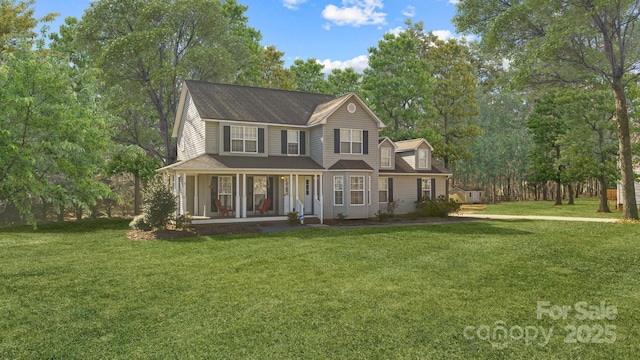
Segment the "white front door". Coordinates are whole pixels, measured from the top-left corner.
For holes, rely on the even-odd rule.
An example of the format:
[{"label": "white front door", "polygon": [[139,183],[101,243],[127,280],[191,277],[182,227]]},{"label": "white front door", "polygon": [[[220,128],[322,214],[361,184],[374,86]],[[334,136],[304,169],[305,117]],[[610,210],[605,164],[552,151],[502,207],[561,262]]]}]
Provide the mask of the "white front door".
[{"label": "white front door", "polygon": [[290,184],[289,177],[285,177],[283,180],[283,197],[284,209],[284,213],[287,214],[291,211],[290,204]]},{"label": "white front door", "polygon": [[305,214],[311,214],[313,209],[313,202],[312,195],[313,191],[312,186],[312,178],[308,177],[305,177],[304,182],[304,210]]}]

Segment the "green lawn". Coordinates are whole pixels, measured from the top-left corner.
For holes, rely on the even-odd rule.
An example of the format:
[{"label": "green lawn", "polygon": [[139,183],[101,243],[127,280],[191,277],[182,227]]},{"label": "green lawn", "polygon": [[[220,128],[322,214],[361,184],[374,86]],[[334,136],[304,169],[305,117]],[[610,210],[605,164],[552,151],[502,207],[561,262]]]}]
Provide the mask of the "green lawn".
[{"label": "green lawn", "polygon": [[[640,225],[522,221],[481,221],[443,225],[346,229],[308,229],[273,234],[194,238],[180,241],[137,242],[125,238],[126,222],[101,221],[40,227],[36,232],[28,228],[0,229],[0,359],[178,358],[327,359],[513,359],[636,359],[640,349]],[[538,301],[549,301],[549,305],[572,306],[581,301],[597,306],[602,301],[617,308],[616,319],[580,320],[572,309],[566,319],[536,318]],[[508,340],[485,338],[487,328],[492,331],[503,324],[513,332]],[[576,343],[565,343],[574,338],[568,325],[581,329]],[[539,329],[546,331],[553,327],[549,342],[545,344]],[[520,338],[521,331],[529,331],[530,341]],[[612,343],[589,343],[593,339]]]},{"label": "green lawn", "polygon": [[567,201],[563,201],[563,205],[559,206],[555,205],[555,201],[534,201],[512,202],[507,202],[499,204],[488,204],[486,210],[476,211],[479,213],[507,215],[532,215],[555,216],[582,217],[607,218],[621,218],[621,213],[616,211],[613,203],[610,203],[611,213],[598,213],[598,198],[577,198],[574,205],[567,205]]}]

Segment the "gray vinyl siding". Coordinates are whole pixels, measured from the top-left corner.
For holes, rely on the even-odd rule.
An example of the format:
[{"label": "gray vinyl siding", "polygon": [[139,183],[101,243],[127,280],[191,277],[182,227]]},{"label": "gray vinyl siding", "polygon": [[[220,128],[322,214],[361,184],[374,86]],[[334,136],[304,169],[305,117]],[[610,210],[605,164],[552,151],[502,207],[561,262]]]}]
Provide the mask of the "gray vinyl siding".
[{"label": "gray vinyl siding", "polygon": [[309,141],[307,141],[309,147],[309,151],[310,157],[319,164],[323,164],[323,146],[324,126],[317,126],[309,129]]},{"label": "gray vinyl siding", "polygon": [[282,156],[282,137],[281,130],[295,130],[305,132],[305,155],[299,155],[302,156],[307,156],[310,154],[309,137],[309,131],[306,129],[286,127],[276,126],[269,126],[268,131],[268,135],[264,135],[267,139],[265,145],[265,151],[271,156]]},{"label": "gray vinyl siding", "polygon": [[[417,178],[435,178],[435,193],[436,197],[445,195],[445,176],[436,176],[429,174],[419,174],[421,175],[401,176],[397,176],[389,175],[390,178],[393,178],[393,192],[394,198],[393,200],[397,202],[398,206],[394,211],[395,214],[407,214],[416,210],[415,208],[416,204],[415,203],[418,197],[417,190]],[[387,207],[387,203],[381,203],[378,208],[382,211],[386,211]]]},{"label": "gray vinyl siding", "polygon": [[413,168],[415,169],[417,160],[416,157],[416,152],[414,151],[407,151],[409,152],[404,152],[400,153],[401,157]]},{"label": "gray vinyl siding", "polygon": [[219,123],[215,122],[206,122],[205,126],[206,134],[206,153],[211,154],[218,154],[220,150],[219,137]]},{"label": "gray vinyl siding", "polygon": [[183,111],[180,127],[177,138],[177,160],[179,161],[195,157],[205,152],[205,124],[201,119],[195,106],[191,98],[190,94],[187,94]]},{"label": "gray vinyl siding", "polygon": [[[255,126],[251,124],[243,123],[220,123],[218,126],[217,136],[218,144],[218,150],[220,155],[235,156],[244,156],[263,157],[267,157],[268,152],[269,148],[269,129],[265,126]],[[224,126],[233,126],[256,127],[257,129],[264,128],[264,142],[265,152],[263,153],[255,152],[257,153],[248,153],[238,152],[224,151]]]}]

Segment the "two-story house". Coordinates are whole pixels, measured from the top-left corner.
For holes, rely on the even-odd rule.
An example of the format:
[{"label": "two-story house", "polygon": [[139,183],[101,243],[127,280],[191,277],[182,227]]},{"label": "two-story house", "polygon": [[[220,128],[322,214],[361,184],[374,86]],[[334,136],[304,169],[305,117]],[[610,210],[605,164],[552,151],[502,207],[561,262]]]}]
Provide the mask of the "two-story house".
[{"label": "two-story house", "polygon": [[352,93],[337,98],[329,95],[192,81],[184,81],[172,135],[177,138],[178,162],[158,170],[169,176],[178,199],[178,214],[191,213],[194,223],[285,219],[290,211],[320,218],[368,218],[392,209],[398,214],[412,212],[418,198],[444,195],[446,178],[452,175],[431,157],[433,147],[424,139],[395,142],[388,138],[379,139],[378,133],[385,126],[357,95]]}]

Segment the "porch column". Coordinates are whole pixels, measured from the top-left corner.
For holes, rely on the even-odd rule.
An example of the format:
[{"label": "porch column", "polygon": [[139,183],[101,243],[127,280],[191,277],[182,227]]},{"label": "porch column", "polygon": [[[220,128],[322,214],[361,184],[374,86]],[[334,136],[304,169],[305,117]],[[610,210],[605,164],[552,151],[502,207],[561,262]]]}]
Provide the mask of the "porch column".
[{"label": "porch column", "polygon": [[193,216],[197,216],[199,211],[199,186],[198,179],[199,175],[197,173],[194,177],[194,203]]},{"label": "porch column", "polygon": [[182,215],[186,214],[186,198],[187,200],[186,187],[187,182],[186,179],[186,172],[181,175],[181,207],[181,213]]},{"label": "porch column", "polygon": [[247,216],[247,178],[246,174],[243,174],[242,180],[243,178],[242,195],[242,205],[243,203],[242,210],[242,218],[246,218]]},{"label": "porch column", "polygon": [[[295,177],[295,190],[296,206],[297,208],[299,201],[300,203],[299,196],[299,181],[298,174],[296,174]],[[303,213],[300,208],[295,210],[301,215],[303,214]]]},{"label": "porch column", "polygon": [[238,172],[236,175],[236,195],[235,218],[240,218],[240,211],[239,213],[240,205],[240,175]]},{"label": "porch column", "polygon": [[[174,174],[173,187],[174,191],[174,195],[179,201],[179,176],[177,172],[177,170]],[[175,215],[180,215],[180,204],[178,204],[177,203]]]},{"label": "porch column", "polygon": [[289,206],[290,211],[293,211],[294,207],[294,203],[293,198],[294,200],[293,191],[293,174],[290,174],[289,177],[289,196],[290,208]]},{"label": "porch column", "polygon": [[324,199],[323,194],[323,176],[321,173],[319,176],[319,192],[320,210],[319,214],[320,218],[320,223],[323,224]]}]

